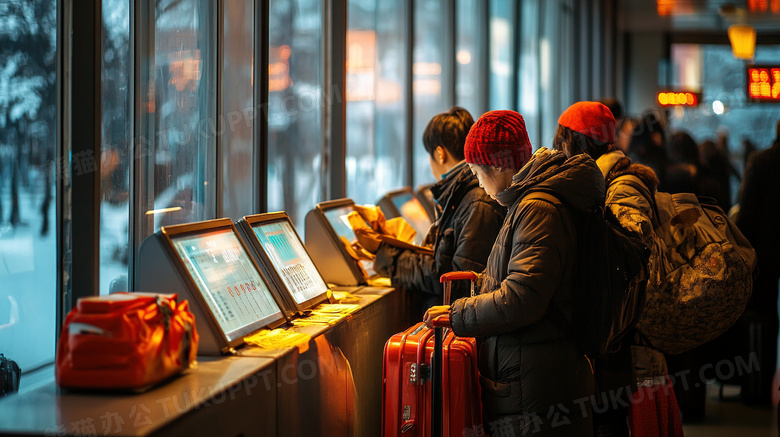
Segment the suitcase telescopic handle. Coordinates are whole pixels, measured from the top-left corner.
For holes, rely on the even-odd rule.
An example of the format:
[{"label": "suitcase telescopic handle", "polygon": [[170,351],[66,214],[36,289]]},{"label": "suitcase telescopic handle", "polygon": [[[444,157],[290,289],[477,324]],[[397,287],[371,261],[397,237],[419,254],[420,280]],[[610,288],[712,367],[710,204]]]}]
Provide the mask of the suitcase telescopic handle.
[{"label": "suitcase telescopic handle", "polygon": [[[434,352],[432,357],[431,376],[432,385],[431,390],[431,399],[432,403],[431,410],[431,437],[443,437],[443,419],[442,376],[443,378],[442,365],[444,327],[434,327]],[[448,322],[449,316],[440,316],[433,320],[434,326],[442,322],[446,318]]]},{"label": "suitcase telescopic handle", "polygon": [[446,328],[450,327],[450,319],[449,315],[443,315],[433,319],[431,324],[435,328]]},{"label": "suitcase telescopic handle", "polygon": [[440,283],[444,283],[449,282],[456,280],[468,280],[475,281],[478,279],[478,275],[472,271],[456,271],[454,272],[449,272],[441,275],[440,279]]},{"label": "suitcase telescopic handle", "polygon": [[440,281],[443,285],[443,305],[451,305],[451,282],[457,280],[470,280],[470,294],[473,298],[475,294],[475,289],[474,287],[478,277],[477,273],[470,271],[457,271],[453,272],[449,272],[441,275]]}]

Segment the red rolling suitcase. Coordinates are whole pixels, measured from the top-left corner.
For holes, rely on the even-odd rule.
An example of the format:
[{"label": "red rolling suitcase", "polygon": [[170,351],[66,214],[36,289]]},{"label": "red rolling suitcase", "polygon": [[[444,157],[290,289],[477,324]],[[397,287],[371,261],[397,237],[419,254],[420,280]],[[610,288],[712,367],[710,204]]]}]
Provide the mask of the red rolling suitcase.
[{"label": "red rolling suitcase", "polygon": [[[456,337],[451,330],[443,328],[429,329],[421,322],[404,331],[392,336],[385,345],[383,375],[383,408],[382,433],[384,437],[398,436],[407,437],[418,436],[423,437],[483,435],[482,414],[475,339]],[[444,285],[444,301],[449,304],[451,280],[468,279],[472,280],[472,292],[477,275],[472,272],[453,272],[442,275],[441,280]]]}]

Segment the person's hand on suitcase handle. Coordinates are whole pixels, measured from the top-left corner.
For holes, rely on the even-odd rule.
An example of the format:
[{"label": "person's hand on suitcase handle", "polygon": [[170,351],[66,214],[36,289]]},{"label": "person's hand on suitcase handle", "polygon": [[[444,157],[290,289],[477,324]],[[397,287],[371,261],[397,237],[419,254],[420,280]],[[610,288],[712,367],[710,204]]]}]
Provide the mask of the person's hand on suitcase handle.
[{"label": "person's hand on suitcase handle", "polygon": [[424,322],[428,328],[441,327],[451,328],[449,315],[450,305],[445,306],[433,306],[427,310],[424,316]]}]

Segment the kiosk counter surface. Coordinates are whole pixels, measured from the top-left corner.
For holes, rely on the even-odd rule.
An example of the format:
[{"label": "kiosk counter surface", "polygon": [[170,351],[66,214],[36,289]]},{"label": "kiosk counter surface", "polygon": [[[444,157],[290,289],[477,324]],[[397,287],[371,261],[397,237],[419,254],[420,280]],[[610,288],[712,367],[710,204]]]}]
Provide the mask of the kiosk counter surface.
[{"label": "kiosk counter surface", "polygon": [[272,359],[262,358],[222,357],[218,358],[200,358],[198,367],[144,393],[94,393],[59,390],[53,382],[25,393],[11,395],[0,399],[0,435],[46,435],[179,436],[210,435],[279,436],[277,428],[277,386],[266,381],[276,381],[276,366]]}]

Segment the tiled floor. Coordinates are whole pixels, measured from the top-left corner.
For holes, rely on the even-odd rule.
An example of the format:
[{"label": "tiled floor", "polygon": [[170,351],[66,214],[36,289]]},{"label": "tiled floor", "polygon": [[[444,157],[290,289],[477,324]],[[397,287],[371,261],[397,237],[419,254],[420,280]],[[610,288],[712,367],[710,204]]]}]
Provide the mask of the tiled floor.
[{"label": "tiled floor", "polygon": [[684,424],[684,437],[778,437],[777,422],[773,409],[769,407],[761,408],[744,406],[738,399],[739,388],[734,386],[724,386],[724,399],[720,400],[718,395],[719,385],[713,384],[708,387],[706,413],[706,419],[703,423],[695,424]]}]

